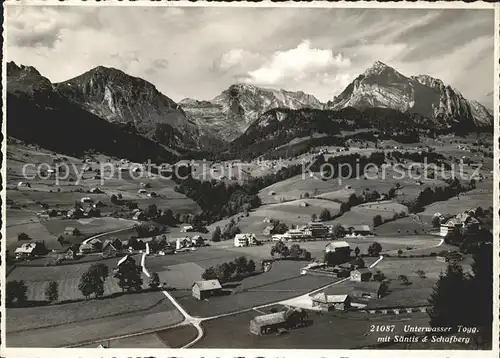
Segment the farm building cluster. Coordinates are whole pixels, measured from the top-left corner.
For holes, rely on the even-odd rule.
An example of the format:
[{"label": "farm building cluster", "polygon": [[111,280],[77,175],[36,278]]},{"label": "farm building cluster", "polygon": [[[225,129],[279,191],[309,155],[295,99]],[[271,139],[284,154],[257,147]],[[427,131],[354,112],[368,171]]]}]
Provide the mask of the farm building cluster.
[{"label": "farm building cluster", "polygon": [[435,213],[434,217],[438,219],[440,223],[440,236],[445,237],[450,234],[454,233],[461,230],[467,233],[476,233],[479,229],[480,225],[480,221],[476,217],[476,210],[472,209],[463,212],[455,216],[450,218],[446,218],[439,213]]},{"label": "farm building cluster", "polygon": [[[335,231],[336,227],[333,225],[329,225],[319,222],[309,222],[308,224],[297,228],[288,230],[283,234],[278,234],[272,235],[272,241],[285,241],[302,240],[331,239],[335,237]],[[340,228],[344,237],[369,237],[374,235],[369,225],[341,225]],[[267,227],[268,231],[270,231]]]}]

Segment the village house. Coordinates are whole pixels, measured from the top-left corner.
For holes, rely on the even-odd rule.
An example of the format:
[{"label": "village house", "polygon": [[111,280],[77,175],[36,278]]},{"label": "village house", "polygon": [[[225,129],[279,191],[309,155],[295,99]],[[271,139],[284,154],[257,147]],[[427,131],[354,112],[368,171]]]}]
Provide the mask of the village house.
[{"label": "village house", "polygon": [[299,229],[291,229],[289,230],[282,236],[288,240],[298,240],[302,239],[306,240],[308,239],[312,239],[312,234],[311,236],[310,232],[306,232]]},{"label": "village house", "polygon": [[274,331],[302,326],[306,324],[307,312],[300,309],[287,309],[287,310],[255,317],[250,322],[250,326],[249,328],[251,333],[257,335],[264,335]]},{"label": "village house", "polygon": [[79,229],[78,228],[70,227],[66,227],[64,230],[64,235],[66,235],[79,236],[81,233]]},{"label": "village house", "polygon": [[194,227],[191,225],[185,225],[187,226],[183,226],[180,231],[183,232],[190,232],[194,231]]},{"label": "village house", "polygon": [[270,225],[268,226],[266,226],[263,231],[263,235],[269,236],[270,235],[271,235],[274,228],[274,226]]},{"label": "village house", "polygon": [[103,245],[102,248],[102,256],[107,258],[111,257],[115,257],[118,253],[119,251],[113,244],[110,240],[106,240]]},{"label": "village house", "polygon": [[356,269],[351,271],[350,274],[350,280],[352,281],[361,282],[365,282],[370,280],[373,274],[372,273],[370,269],[366,268],[359,268],[361,269]]},{"label": "village house", "polygon": [[236,234],[234,238],[234,246],[237,247],[243,247],[247,246],[256,245],[257,241],[256,237],[254,233],[245,233],[243,234]]},{"label": "village house", "polygon": [[315,238],[324,237],[328,235],[329,233],[329,227],[320,222],[309,222],[304,229],[303,232],[305,235],[310,236]]},{"label": "village house", "polygon": [[440,230],[440,236],[444,237],[455,232],[456,231],[461,229],[465,229],[467,233],[475,233],[479,228],[480,223],[475,217],[471,216],[470,211],[466,211],[450,219],[441,225]]},{"label": "village house", "polygon": [[373,233],[369,225],[342,225],[342,228],[345,230],[346,234],[347,232],[346,237],[358,237],[369,236],[373,236]]},{"label": "village house", "polygon": [[220,294],[222,290],[222,286],[218,280],[203,280],[201,281],[197,281],[193,284],[192,289],[192,296],[199,300],[203,300],[208,297],[215,296]]},{"label": "village house", "polygon": [[322,311],[327,311],[336,310],[343,311],[348,310],[351,306],[351,298],[346,294],[342,295],[328,294],[328,292],[322,292],[311,296],[312,306]]},{"label": "village house", "polygon": [[345,241],[335,241],[328,243],[325,247],[325,251],[326,253],[333,252],[340,252],[342,251],[350,255],[350,245]]},{"label": "village house", "polygon": [[105,205],[102,201],[98,200],[100,201],[95,202],[93,205],[94,208],[100,208],[105,206]]},{"label": "village house", "polygon": [[192,246],[192,242],[190,238],[186,237],[184,238],[177,238],[176,241],[176,245],[175,249],[178,250],[180,250],[184,248],[190,247]]},{"label": "village house", "polygon": [[142,221],[146,220],[146,215],[143,211],[139,210],[133,214],[133,220]]},{"label": "village house", "polygon": [[36,243],[26,243],[21,245],[21,247],[15,249],[15,254],[16,258],[21,259],[30,259],[36,257],[34,256],[40,255],[46,253],[46,249],[44,244],[39,242],[34,242]]},{"label": "village house", "polygon": [[67,218],[73,219],[77,219],[85,217],[84,216],[84,210],[81,208],[73,208],[69,210],[68,211],[66,214]]},{"label": "village house", "polygon": [[92,207],[87,208],[84,212],[85,212],[85,216],[90,217],[100,217],[101,215],[101,214],[100,210],[95,208],[91,206]]},{"label": "village house", "polygon": [[89,243],[85,243],[80,245],[79,250],[81,254],[85,254],[90,253],[95,251],[95,249],[93,245]]},{"label": "village house", "polygon": [[74,260],[78,258],[78,254],[80,245],[76,244],[74,245],[73,245],[66,250],[64,254],[64,259],[69,260]]},{"label": "village house", "polygon": [[134,262],[132,263],[136,264],[136,260],[135,262],[134,258],[127,254],[118,261],[116,269],[117,269],[122,265],[127,262]]},{"label": "village house", "polygon": [[89,204],[94,202],[94,200],[89,197],[84,197],[82,198],[81,198],[80,202],[83,203],[87,203]]},{"label": "village house", "polygon": [[201,235],[196,235],[191,238],[191,240],[192,246],[196,247],[200,247],[204,246],[205,242],[205,241]]},{"label": "village house", "polygon": [[365,299],[378,299],[383,297],[387,292],[388,288],[388,284],[386,282],[371,281],[367,282],[361,282],[355,285],[353,290],[349,295],[354,298]]}]

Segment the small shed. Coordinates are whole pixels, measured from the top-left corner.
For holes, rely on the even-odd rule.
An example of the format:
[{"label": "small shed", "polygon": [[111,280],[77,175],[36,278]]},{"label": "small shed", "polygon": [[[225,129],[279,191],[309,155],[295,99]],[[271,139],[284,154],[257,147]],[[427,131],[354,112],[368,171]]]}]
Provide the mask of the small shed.
[{"label": "small shed", "polygon": [[350,276],[350,280],[352,281],[361,282],[365,282],[370,280],[373,274],[372,273],[368,268],[359,268],[361,269],[356,269],[351,271]]},{"label": "small shed", "polygon": [[368,282],[361,282],[355,286],[354,290],[351,292],[351,296],[356,298],[365,299],[375,299],[382,298],[387,292],[388,288],[388,284],[385,282],[380,282],[370,281]]},{"label": "small shed", "polygon": [[350,252],[350,245],[345,241],[335,241],[330,243],[325,246],[325,252],[334,252],[343,251],[345,250]]},{"label": "small shed", "polygon": [[191,225],[185,225],[187,226],[183,226],[180,231],[183,232],[190,232],[194,231],[194,227]]},{"label": "small shed", "polygon": [[322,292],[315,295],[311,296],[312,306],[317,308],[322,311],[339,310],[344,311],[350,308],[351,298],[347,294],[339,295],[333,295],[326,292]]},{"label": "small shed", "polygon": [[216,279],[214,280],[207,280],[197,281],[193,284],[192,289],[192,296],[199,300],[204,300],[205,298],[217,295],[222,291],[222,287],[219,281]]},{"label": "small shed", "polygon": [[264,335],[274,331],[278,331],[281,329],[286,329],[299,327],[306,325],[307,311],[300,309],[287,309],[287,310],[255,317],[250,322],[250,332],[257,335]]}]

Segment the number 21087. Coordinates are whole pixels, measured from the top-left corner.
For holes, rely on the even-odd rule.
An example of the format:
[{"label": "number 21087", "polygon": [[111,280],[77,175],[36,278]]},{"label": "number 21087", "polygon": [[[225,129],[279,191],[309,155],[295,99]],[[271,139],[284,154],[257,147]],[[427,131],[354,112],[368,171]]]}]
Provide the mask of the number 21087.
[{"label": "number 21087", "polygon": [[395,328],[395,325],[371,325],[370,328],[370,332],[394,332]]}]

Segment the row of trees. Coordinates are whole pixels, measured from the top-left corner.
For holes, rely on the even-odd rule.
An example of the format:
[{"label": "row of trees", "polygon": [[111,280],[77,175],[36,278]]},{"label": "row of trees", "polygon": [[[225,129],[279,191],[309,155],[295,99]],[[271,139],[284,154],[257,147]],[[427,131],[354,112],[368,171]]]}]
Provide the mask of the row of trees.
[{"label": "row of trees", "polygon": [[275,245],[271,247],[270,254],[274,259],[276,256],[281,259],[306,260],[307,261],[311,260],[311,253],[305,249],[301,248],[299,244],[292,244],[289,248],[283,241],[278,241]]},{"label": "row of trees", "polygon": [[391,218],[383,219],[381,215],[375,215],[373,218],[373,226],[376,227],[377,227],[385,223],[386,223],[397,220],[398,219],[403,218],[407,216],[407,213],[403,211],[399,212],[401,213],[394,213],[393,217]]},{"label": "row of trees", "polygon": [[433,187],[435,188],[427,187],[421,192],[416,199],[404,203],[408,208],[411,213],[416,213],[422,211],[424,207],[438,201],[445,201],[451,198],[469,190],[472,189],[471,184],[462,185],[458,179],[454,178],[448,180],[447,186],[443,187]]},{"label": "row of trees", "polygon": [[233,239],[236,235],[241,233],[241,231],[239,227],[234,220],[235,219],[231,219],[231,221],[227,224],[225,226],[223,232],[220,227],[221,226],[216,226],[216,227],[212,233],[212,241],[214,242],[218,242],[222,240],[228,240]]},{"label": "row of trees", "polygon": [[201,277],[204,280],[218,279],[222,283],[240,280],[254,273],[256,269],[256,265],[254,261],[243,256],[241,256],[232,261],[223,263],[207,268]]}]

